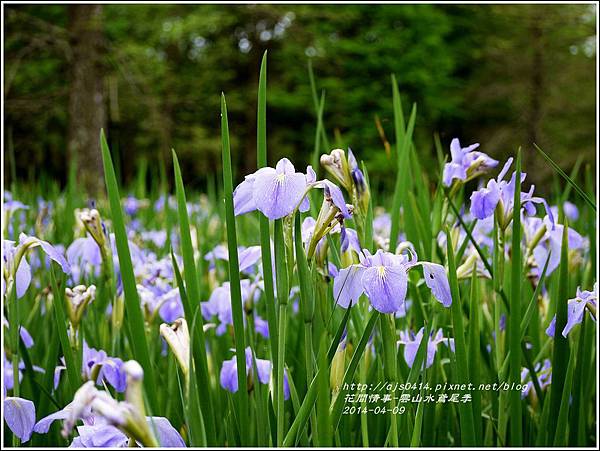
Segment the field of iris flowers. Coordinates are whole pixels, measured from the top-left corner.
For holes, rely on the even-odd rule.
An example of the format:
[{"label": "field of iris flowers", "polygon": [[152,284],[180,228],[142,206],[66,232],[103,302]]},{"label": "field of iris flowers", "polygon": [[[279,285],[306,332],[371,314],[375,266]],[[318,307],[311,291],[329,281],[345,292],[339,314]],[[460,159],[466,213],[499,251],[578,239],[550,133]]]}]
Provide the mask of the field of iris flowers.
[{"label": "field of iris flowers", "polygon": [[[260,69],[257,130],[257,171],[234,183],[225,95],[221,100],[222,177],[202,194],[187,192],[174,151],[174,192],[168,192],[166,177],[146,188],[144,167],[130,192],[119,186],[104,133],[100,134],[107,198],[90,201],[79,189],[73,172],[63,193],[51,182],[33,189],[17,185],[4,193],[2,225],[3,371],[4,446],[106,447],[149,446],[593,446],[596,442],[597,352],[596,215],[593,162],[580,162],[569,176],[539,148],[516,149],[509,161],[496,161],[475,144],[465,146],[454,138],[447,148],[438,147],[439,170],[432,174],[422,170],[412,137],[417,118],[416,105],[406,116],[392,76],[395,136],[389,160],[398,167],[393,194],[371,192],[367,167],[360,163],[361,149],[331,149],[322,120],[324,104],[313,90],[316,120],[315,145],[311,164],[306,169],[284,157],[269,168],[266,145],[266,56]],[[559,189],[543,199],[527,181],[521,153],[531,152],[554,168]]]}]

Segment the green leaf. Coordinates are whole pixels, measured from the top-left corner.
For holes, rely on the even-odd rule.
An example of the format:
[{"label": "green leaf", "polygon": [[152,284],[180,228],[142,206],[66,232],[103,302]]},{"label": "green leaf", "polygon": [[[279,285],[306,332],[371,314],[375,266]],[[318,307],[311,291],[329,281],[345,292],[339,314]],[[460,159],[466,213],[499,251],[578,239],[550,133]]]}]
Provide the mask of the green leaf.
[{"label": "green leaf", "polygon": [[[451,311],[454,334],[457,376],[459,384],[468,384],[470,381],[469,376],[467,354],[463,323],[462,305],[456,272],[456,266],[451,235],[449,230],[446,229],[449,282],[451,291],[452,300]],[[473,422],[472,404],[462,403],[458,407],[460,419],[462,446],[473,446],[475,443],[475,434]]]},{"label": "green leaf", "polygon": [[74,395],[81,383],[80,368],[68,338],[66,312],[65,312],[64,283],[59,287],[56,278],[56,274],[53,263],[50,270],[52,291],[54,295],[53,307],[56,325],[59,338],[65,361],[67,377],[70,387],[70,396]]},{"label": "green leaf", "polygon": [[233,200],[233,185],[227,110],[224,93],[221,97],[221,121],[223,176],[226,216],[229,274],[231,297],[231,303],[235,341],[238,383],[237,400],[238,415],[240,419],[240,430],[242,445],[248,437],[248,392],[244,388],[247,384],[245,350],[244,317],[240,281],[235,218]]},{"label": "green leaf", "polygon": [[[274,367],[277,367],[277,316],[275,306],[275,299],[273,281],[270,230],[269,219],[265,216],[259,213],[260,240],[261,252],[261,259],[263,271],[264,289],[267,311],[267,317],[269,332],[270,354]],[[265,51],[262,61],[260,70],[258,94],[257,125],[257,167],[260,168],[267,166],[266,112],[267,74],[267,52]]]},{"label": "green leaf", "polygon": [[[509,382],[516,384],[521,384],[521,336],[520,332],[521,312],[521,301],[522,283],[521,279],[522,269],[521,244],[521,182],[516,182],[514,190],[513,207],[511,269],[511,284],[510,313],[508,318],[509,348],[511,352]],[[522,426],[522,418],[521,393],[513,389],[510,393],[510,402],[511,446],[522,446],[523,435]],[[521,177],[521,153],[520,148],[517,155],[515,174],[515,180],[520,181]]]},{"label": "green leaf", "polygon": [[563,337],[562,332],[567,322],[567,301],[569,293],[568,228],[568,222],[565,216],[561,249],[561,258],[559,268],[558,295],[555,300],[556,304],[556,318],[554,340],[553,339],[554,346],[552,360],[552,388],[550,396],[550,414],[548,418],[548,436],[547,445],[553,444],[557,426],[558,417],[555,413],[560,411],[560,407],[567,374],[567,369],[570,353],[568,338]]},{"label": "green leaf", "polygon": [[109,150],[103,130],[100,131],[100,138],[105,178],[110,207],[123,287],[125,306],[125,324],[129,335],[134,357],[144,369],[144,383],[152,411],[158,411],[154,370],[151,360],[145,333],[145,326],[137,289],[129,248],[127,234],[125,227],[116,177]]},{"label": "green leaf", "polygon": [[[173,149],[172,153],[176,195],[177,201],[177,214],[180,232],[181,248],[184,266],[185,287],[174,255],[171,251],[173,265],[187,322],[191,325],[199,309],[201,296],[195,262],[188,215],[186,196],[177,155]],[[205,424],[208,443],[214,446],[216,437],[214,416],[207,413],[213,412],[208,365],[205,346],[205,337],[202,318],[200,314],[197,319],[199,326],[195,335],[191,336],[194,343],[195,378],[193,383],[197,384],[202,409],[205,413]]]}]

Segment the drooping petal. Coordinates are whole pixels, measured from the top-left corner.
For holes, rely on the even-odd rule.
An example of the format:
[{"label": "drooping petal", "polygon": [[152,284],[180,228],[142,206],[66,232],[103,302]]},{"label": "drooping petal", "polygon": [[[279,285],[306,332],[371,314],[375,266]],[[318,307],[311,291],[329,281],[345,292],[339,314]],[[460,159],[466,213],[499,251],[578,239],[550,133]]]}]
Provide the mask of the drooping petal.
[{"label": "drooping petal", "polygon": [[555,314],[545,332],[550,337],[554,338],[555,334],[556,319],[556,315]]},{"label": "drooping petal", "polygon": [[365,268],[360,265],[351,265],[351,266],[341,269],[338,274],[334,279],[334,283],[333,290],[334,298],[337,304],[346,309],[350,306],[354,305],[358,300],[360,296],[364,291],[362,282],[362,278]]},{"label": "drooping petal", "polygon": [[79,435],[79,446],[89,448],[118,448],[125,447],[129,441],[128,437],[116,427],[108,424],[101,424],[97,425],[85,425],[76,427]]},{"label": "drooping petal", "polygon": [[25,293],[30,285],[32,276],[31,272],[31,268],[27,261],[24,255],[21,260],[15,276],[15,282],[16,294],[17,298],[21,298]]},{"label": "drooping petal", "polygon": [[586,301],[579,301],[574,299],[569,302],[568,307],[568,313],[567,322],[562,332],[563,337],[567,337],[568,334],[574,326],[581,323],[583,319],[584,311],[585,313]]},{"label": "drooping petal", "polygon": [[167,418],[163,417],[147,417],[147,421],[150,427],[155,433],[157,439],[161,447],[165,447],[170,448],[170,447],[181,448],[186,447],[185,443],[179,432],[175,429]]},{"label": "drooping petal", "polygon": [[478,219],[484,219],[492,215],[500,199],[500,192],[495,181],[491,180],[488,184],[488,186],[472,193],[471,198],[471,214]]},{"label": "drooping petal", "polygon": [[465,180],[467,177],[466,168],[462,164],[452,163],[448,163],[444,166],[443,177],[443,185],[449,187],[454,179]]},{"label": "drooping petal", "polygon": [[61,420],[66,419],[69,415],[70,410],[70,405],[67,405],[65,408],[51,414],[43,418],[36,423],[33,429],[35,433],[42,434],[46,434],[48,431],[52,423],[57,420]]},{"label": "drooping petal", "polygon": [[19,330],[21,339],[26,348],[30,348],[34,345],[34,341],[29,332],[22,326],[21,325]]},{"label": "drooping petal", "polygon": [[30,438],[35,424],[35,407],[32,401],[17,397],[6,397],[3,402],[4,414],[4,418],[11,431],[23,442],[27,442]]},{"label": "drooping petal", "polygon": [[269,384],[272,368],[272,362],[268,360],[264,359],[260,359],[256,358],[256,364],[258,375],[258,380],[263,384]]},{"label": "drooping petal", "polygon": [[233,393],[237,392],[238,388],[237,373],[237,367],[236,358],[234,357],[231,359],[223,362],[220,374],[220,383],[223,388]]},{"label": "drooping petal", "polygon": [[283,172],[279,173],[271,168],[264,168],[256,174],[253,189],[253,196],[257,209],[270,219],[279,219],[288,215],[294,210],[301,200],[304,194],[306,187],[306,179],[303,173],[287,173]]},{"label": "drooping petal", "polygon": [[350,214],[345,202],[343,194],[340,188],[336,185],[328,180],[323,180],[324,191],[326,196],[330,197],[333,203],[340,211],[345,218],[350,218]]},{"label": "drooping petal", "polygon": [[60,252],[53,246],[49,243],[39,239],[39,243],[45,253],[53,260],[59,264],[64,273],[68,274],[71,272],[70,265],[66,259],[61,252]]},{"label": "drooping petal", "polygon": [[246,177],[245,180],[236,187],[233,193],[234,211],[235,215],[239,215],[254,211],[256,207],[253,196],[254,174]]},{"label": "drooping petal", "polygon": [[261,257],[261,246],[252,246],[245,249],[239,253],[239,268],[240,272],[244,271],[248,269],[258,262]]},{"label": "drooping petal", "polygon": [[401,309],[406,297],[408,277],[406,270],[403,266],[384,266],[380,265],[371,267],[365,270],[362,280],[365,291],[375,309],[382,313],[393,313]]},{"label": "drooping petal", "polygon": [[451,293],[447,275],[445,268],[441,265],[435,263],[423,262],[422,264],[423,268],[425,283],[431,290],[435,298],[446,307],[450,307],[452,303]]}]

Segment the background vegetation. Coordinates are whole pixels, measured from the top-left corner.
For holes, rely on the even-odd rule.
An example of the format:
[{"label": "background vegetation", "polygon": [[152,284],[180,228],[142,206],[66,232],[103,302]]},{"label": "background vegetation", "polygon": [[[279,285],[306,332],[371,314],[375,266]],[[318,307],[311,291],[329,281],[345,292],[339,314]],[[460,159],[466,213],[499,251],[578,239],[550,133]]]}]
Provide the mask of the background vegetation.
[{"label": "background vegetation", "polygon": [[415,137],[423,165],[435,167],[434,133],[438,133],[445,151],[454,135],[464,143],[481,142],[482,150],[499,159],[523,146],[525,169],[538,184],[546,182],[552,171],[532,151],[532,142],[536,142],[568,171],[579,155],[593,165],[595,146],[596,12],[593,5],[378,5],[301,5],[193,6],[189,5],[19,6],[5,7],[5,174],[8,188],[15,177],[36,181],[45,177],[65,184],[72,155],[76,156],[77,174],[91,193],[101,188],[102,174],[97,129],[105,126],[120,178],[124,184],[131,182],[143,161],[149,162],[150,176],[156,176],[162,160],[170,175],[170,148],[178,151],[185,181],[202,188],[207,176],[220,171],[219,94],[227,91],[236,177],[255,170],[256,90],[261,53],[269,50],[268,139],[270,163],[286,155],[300,166],[307,163],[313,146],[316,120],[307,67],[311,60],[318,91],[325,93],[324,122],[331,146],[350,147],[368,164],[372,180],[394,181],[378,123],[387,139],[394,141],[390,75],[397,75],[405,110],[414,102],[419,106]]}]

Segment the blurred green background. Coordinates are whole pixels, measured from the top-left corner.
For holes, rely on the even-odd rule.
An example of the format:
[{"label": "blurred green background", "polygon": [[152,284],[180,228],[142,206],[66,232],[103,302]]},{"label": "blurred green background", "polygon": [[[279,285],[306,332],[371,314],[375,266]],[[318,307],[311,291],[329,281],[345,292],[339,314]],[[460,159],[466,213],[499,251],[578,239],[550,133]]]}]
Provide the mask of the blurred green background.
[{"label": "blurred green background", "polygon": [[325,92],[324,123],[332,146],[351,147],[358,157],[366,161],[372,180],[380,180],[384,190],[394,167],[388,160],[378,122],[386,139],[394,143],[390,75],[397,75],[405,114],[417,102],[416,145],[423,164],[432,170],[436,167],[434,136],[437,132],[446,153],[451,139],[458,136],[464,145],[480,141],[482,150],[501,160],[521,146],[525,152],[525,168],[543,193],[552,171],[534,151],[531,143],[536,142],[568,171],[580,155],[595,168],[596,82],[596,8],[588,5],[279,5],[67,5],[5,6],[5,187],[16,179],[32,183],[43,177],[65,184],[70,161],[75,161],[79,181],[92,193],[103,187],[97,129],[105,126],[123,184],[132,182],[142,161],[149,163],[149,182],[158,176],[161,160],[170,175],[170,148],[176,149],[189,187],[200,188],[220,171],[219,94],[226,92],[237,178],[255,169],[256,91],[262,53],[268,49],[268,141],[270,162],[287,155],[303,171],[314,145],[315,111],[307,69],[311,60],[319,94]]}]

